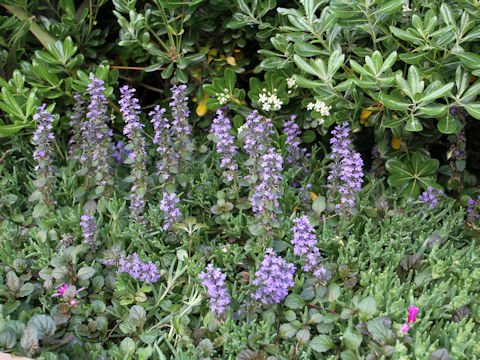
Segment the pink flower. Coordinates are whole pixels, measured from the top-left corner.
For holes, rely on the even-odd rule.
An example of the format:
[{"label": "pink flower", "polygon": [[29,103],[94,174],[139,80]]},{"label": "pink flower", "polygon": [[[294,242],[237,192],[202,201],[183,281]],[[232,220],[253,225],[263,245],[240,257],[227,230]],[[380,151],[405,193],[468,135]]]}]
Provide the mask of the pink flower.
[{"label": "pink flower", "polygon": [[68,289],[69,285],[65,284],[56,290],[59,291],[51,296],[54,297],[63,296],[64,292]]},{"label": "pink flower", "polygon": [[[63,296],[64,294],[70,286],[68,284],[65,284],[58,288],[56,293],[51,296],[54,297]],[[75,307],[78,303],[79,302],[75,299],[73,299],[70,301],[70,305]],[[75,295],[73,296],[77,296],[80,298],[77,294],[81,291],[85,289],[85,287],[83,287],[75,291]]]},{"label": "pink flower", "polygon": [[401,329],[401,333],[404,334],[410,329],[410,327],[406,322],[402,327]]},{"label": "pink flower", "polygon": [[408,323],[412,322],[415,323],[416,321],[416,316],[419,311],[419,309],[413,305],[408,308],[409,314],[408,319],[407,317],[407,321]]}]

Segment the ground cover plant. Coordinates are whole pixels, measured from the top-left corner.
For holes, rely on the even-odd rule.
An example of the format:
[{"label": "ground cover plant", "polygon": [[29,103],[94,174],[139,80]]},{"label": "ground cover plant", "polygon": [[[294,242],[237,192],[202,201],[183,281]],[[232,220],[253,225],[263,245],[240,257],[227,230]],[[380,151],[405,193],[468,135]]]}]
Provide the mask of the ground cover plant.
[{"label": "ground cover plant", "polygon": [[42,359],[402,359],[475,359],[480,357],[480,278],[478,158],[478,45],[480,22],[476,1],[435,2],[375,1],[172,0],[126,1],[60,1],[0,1],[0,288],[0,351]]}]

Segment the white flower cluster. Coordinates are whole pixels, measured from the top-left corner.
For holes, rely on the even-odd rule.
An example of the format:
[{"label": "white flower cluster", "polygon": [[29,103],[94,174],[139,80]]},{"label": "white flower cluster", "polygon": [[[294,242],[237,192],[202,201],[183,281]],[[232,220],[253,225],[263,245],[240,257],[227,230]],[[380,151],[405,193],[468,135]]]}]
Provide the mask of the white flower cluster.
[{"label": "white flower cluster", "polygon": [[280,110],[280,109],[283,104],[283,102],[276,96],[277,89],[273,89],[273,93],[272,93],[265,88],[261,90],[263,91],[259,96],[259,100],[262,105],[262,109],[265,111],[269,111],[271,110],[276,111]]},{"label": "white flower cluster", "polygon": [[298,88],[298,84],[297,86],[296,81],[293,75],[289,78],[286,78],[287,86],[289,90],[286,92],[289,94],[291,94],[293,90],[294,89]]},{"label": "white flower cluster", "polygon": [[230,101],[231,97],[227,88],[226,89],[225,87],[224,92],[220,93],[216,93],[216,95],[218,102],[222,105],[224,105]]},{"label": "white flower cluster", "polygon": [[331,106],[326,105],[324,102],[318,100],[314,103],[310,102],[307,106],[307,110],[314,110],[319,113],[323,116],[330,116],[330,112]]},{"label": "white flower cluster", "polygon": [[410,6],[409,8],[408,0],[406,0],[403,6],[402,11],[403,12],[407,12],[411,11]]}]

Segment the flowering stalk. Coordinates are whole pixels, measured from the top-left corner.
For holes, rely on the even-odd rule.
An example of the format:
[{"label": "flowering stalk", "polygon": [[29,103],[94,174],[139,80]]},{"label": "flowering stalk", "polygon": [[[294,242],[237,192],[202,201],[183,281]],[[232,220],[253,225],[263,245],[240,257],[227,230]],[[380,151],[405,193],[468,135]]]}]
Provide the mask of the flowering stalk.
[{"label": "flowering stalk", "polygon": [[302,168],[305,164],[305,158],[310,156],[310,154],[306,153],[307,149],[299,147],[301,143],[300,138],[301,132],[298,126],[295,122],[296,116],[292,115],[290,120],[285,122],[283,128],[284,132],[287,136],[286,143],[285,141],[287,155],[285,159],[287,163],[291,165],[295,165]]},{"label": "flowering stalk", "polygon": [[37,128],[33,136],[33,140],[36,145],[33,155],[33,157],[37,162],[35,169],[37,177],[33,184],[37,187],[34,198],[39,199],[41,204],[48,205],[55,204],[52,193],[55,181],[51,167],[53,152],[52,143],[55,139],[53,131],[53,124],[54,119],[51,113],[45,110],[46,104],[44,104],[36,109],[39,111],[33,117],[37,124]]},{"label": "flowering stalk", "polygon": [[127,273],[133,278],[144,282],[148,284],[157,282],[160,277],[160,274],[156,265],[151,261],[146,262],[142,262],[138,257],[138,253],[134,253],[131,255],[126,256],[122,255],[117,259],[112,259],[104,260],[104,265],[113,266],[118,266],[118,273]]},{"label": "flowering stalk", "polygon": [[82,122],[84,121],[85,113],[85,100],[82,98],[80,93],[74,93],[74,105],[72,114],[70,116],[71,120],[68,124],[71,126],[72,130],[71,129],[72,136],[69,142],[70,146],[69,151],[69,159],[78,159],[81,154],[81,146]]},{"label": "flowering stalk", "polygon": [[80,225],[82,228],[82,235],[84,239],[84,243],[90,243],[94,242],[95,238],[95,233],[97,225],[94,217],[90,215],[85,213],[85,214],[81,216],[81,220]]},{"label": "flowering stalk", "polygon": [[217,153],[221,154],[221,161],[220,168],[225,169],[224,174],[227,181],[232,181],[238,167],[237,163],[233,159],[237,153],[237,146],[234,145],[234,136],[230,134],[231,126],[230,120],[225,115],[224,110],[220,109],[217,109],[217,117],[213,119],[213,122],[209,133],[215,137]]},{"label": "flowering stalk", "polygon": [[313,228],[307,216],[304,215],[293,220],[295,226],[291,229],[293,236],[291,243],[294,245],[294,254],[300,257],[304,263],[304,271],[313,273],[313,275],[319,283],[324,284],[331,276],[331,272],[329,271],[320,263],[323,258],[317,246],[317,239]]},{"label": "flowering stalk", "polygon": [[199,277],[202,281],[202,285],[207,288],[207,294],[210,299],[209,306],[210,304],[210,309],[215,317],[219,318],[223,317],[228,308],[231,301],[225,283],[226,275],[222,273],[220,268],[214,268],[211,263],[206,266],[206,271],[199,274]]},{"label": "flowering stalk", "polygon": [[255,274],[255,279],[251,282],[256,288],[252,295],[253,298],[263,304],[268,305],[281,302],[287,295],[290,287],[294,286],[293,277],[295,270],[295,266],[286,262],[282,257],[276,255],[272,248],[267,248],[266,253],[259,269]]},{"label": "flowering stalk", "polygon": [[163,192],[163,198],[160,205],[160,210],[164,211],[164,223],[163,230],[168,231],[166,230],[171,230],[172,225],[178,222],[181,215],[179,210],[176,205],[180,201],[175,192],[169,195],[167,192]]},{"label": "flowering stalk", "polygon": [[467,221],[471,222],[472,223],[476,220],[480,219],[479,208],[480,210],[480,195],[478,195],[476,200],[470,199],[468,201],[468,206],[466,210],[467,212]]},{"label": "flowering stalk", "polygon": [[140,106],[138,103],[138,99],[133,96],[135,91],[127,86],[120,88],[121,98],[119,102],[121,106],[120,110],[126,123],[123,132],[129,140],[128,148],[130,152],[128,162],[132,164],[131,174],[134,178],[130,196],[130,217],[136,222],[144,222],[144,218],[142,214],[146,203],[145,196],[147,187],[146,180],[147,175],[146,166],[146,159],[147,155],[145,149],[145,141],[141,133],[144,125],[140,123]]},{"label": "flowering stalk", "polygon": [[190,138],[192,130],[188,120],[190,113],[188,106],[185,85],[171,87],[172,99],[170,105],[172,112],[172,121],[164,117],[165,109],[157,105],[152,112],[149,113],[155,132],[153,143],[157,145],[157,152],[161,155],[161,159],[157,164],[158,174],[161,182],[175,183],[175,179],[172,175],[178,174],[181,164],[180,162],[182,154],[188,153],[191,146]]},{"label": "flowering stalk", "polygon": [[178,173],[179,154],[175,150],[173,146],[174,140],[172,136],[171,124],[167,118],[162,115],[166,112],[166,109],[156,105],[153,111],[148,114],[152,117],[151,121],[153,125],[155,133],[153,143],[157,145],[157,152],[161,155],[161,159],[157,164],[158,173],[161,183],[170,180],[170,175]]},{"label": "flowering stalk", "polygon": [[82,151],[81,162],[85,169],[86,173],[90,176],[94,174],[97,185],[102,192],[106,185],[113,185],[108,162],[110,144],[111,142],[112,130],[108,128],[107,104],[108,102],[104,94],[105,90],[104,81],[98,79],[91,75],[89,84],[87,87],[87,91],[90,95],[91,100],[88,106],[86,115],[87,121],[83,122],[81,129],[82,133]]},{"label": "flowering stalk", "polygon": [[258,176],[261,181],[258,185],[256,185],[252,194],[249,199],[256,217],[260,219],[266,224],[269,220],[273,221],[277,218],[275,212],[279,211],[279,200],[281,196],[280,184],[283,178],[282,174],[283,166],[283,159],[280,155],[276,153],[275,149],[270,148],[268,153],[267,153],[262,156],[258,172]]},{"label": "flowering stalk", "polygon": [[130,156],[131,152],[125,145],[122,141],[118,141],[116,145],[112,145],[111,149],[112,149],[113,153],[112,156],[114,160],[115,165],[118,166],[122,165],[126,159]]},{"label": "flowering stalk", "polygon": [[[419,200],[423,201],[427,207],[428,209],[433,210],[436,206],[438,203],[438,198],[443,195],[445,195],[443,191],[439,189],[433,188],[430,186],[428,186],[426,191],[425,191],[420,195],[419,196]],[[422,210],[422,214],[425,214],[425,210]]]},{"label": "flowering stalk", "polygon": [[181,85],[179,86],[175,85],[170,89],[172,92],[172,100],[169,104],[172,110],[172,131],[178,143],[179,148],[177,150],[184,152],[187,147],[191,142],[190,137],[192,131],[191,126],[188,121],[190,113],[188,106],[188,98],[186,95],[186,85]]},{"label": "flowering stalk", "polygon": [[355,207],[356,203],[355,199],[356,193],[360,191],[363,180],[363,161],[359,153],[353,150],[349,132],[350,131],[347,121],[340,125],[336,126],[332,133],[333,137],[329,140],[332,147],[330,170],[329,179],[330,198],[333,200],[335,192],[340,195],[340,202],[335,206],[347,216],[351,210]]}]

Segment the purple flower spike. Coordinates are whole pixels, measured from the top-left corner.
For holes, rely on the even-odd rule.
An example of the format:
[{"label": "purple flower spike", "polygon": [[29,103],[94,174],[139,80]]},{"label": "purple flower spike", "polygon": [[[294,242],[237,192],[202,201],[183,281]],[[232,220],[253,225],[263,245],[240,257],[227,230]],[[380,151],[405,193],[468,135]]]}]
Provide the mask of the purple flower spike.
[{"label": "purple flower spike", "polygon": [[39,111],[32,118],[36,121],[37,127],[33,136],[33,142],[35,143],[36,147],[33,153],[33,158],[38,162],[34,169],[37,173],[37,179],[34,184],[37,186],[37,190],[41,195],[40,202],[47,205],[55,204],[54,203],[52,192],[55,180],[51,166],[52,162],[53,150],[52,144],[55,139],[53,131],[53,125],[54,119],[51,113],[45,110],[46,104],[44,104],[36,109]]},{"label": "purple flower spike", "polygon": [[[442,190],[434,188],[428,186],[426,191],[425,191],[420,195],[419,196],[419,200],[423,201],[424,202],[428,209],[432,210],[435,208],[438,203],[438,198],[445,194]],[[423,210],[421,214],[425,214],[425,210]]]},{"label": "purple flower spike", "polygon": [[350,130],[347,121],[340,125],[336,126],[332,132],[333,137],[329,140],[332,148],[330,171],[328,178],[330,182],[329,187],[333,193],[337,192],[340,196],[340,202],[336,204],[336,208],[341,209],[347,215],[356,205],[355,197],[357,192],[361,191],[361,185],[363,182],[363,161],[359,153],[351,149],[352,145],[352,141],[350,138]]},{"label": "purple flower spike", "polygon": [[80,225],[82,228],[82,234],[84,239],[84,243],[92,243],[95,239],[95,233],[97,225],[94,217],[88,214],[85,214],[81,216],[81,220]]},{"label": "purple flower spike", "polygon": [[145,195],[147,186],[146,181],[147,174],[146,167],[146,159],[147,155],[145,149],[145,141],[142,135],[142,129],[144,126],[140,121],[140,106],[138,103],[138,99],[134,97],[135,90],[125,86],[120,89],[121,94],[121,98],[119,102],[121,106],[121,111],[126,124],[123,131],[129,140],[128,148],[130,149],[129,159],[131,159],[132,168],[131,173],[135,179],[131,189],[130,200],[131,198],[130,209],[130,215],[134,222],[140,223],[144,222],[144,218],[142,214],[146,204]]},{"label": "purple flower spike", "polygon": [[156,266],[152,261],[144,262],[140,261],[136,252],[126,257],[121,258],[118,263],[118,273],[128,273],[132,278],[137,279],[144,282],[148,284],[157,282],[160,277],[159,271]]},{"label": "purple flower spike", "polygon": [[291,242],[294,246],[294,254],[300,257],[305,262],[304,271],[308,272],[312,272],[319,282],[323,283],[331,277],[331,272],[326,269],[320,262],[323,259],[317,246],[317,241],[314,229],[311,225],[307,216],[304,215],[293,220],[295,226],[291,229],[293,233],[293,237]]},{"label": "purple flower spike", "polygon": [[171,230],[171,226],[178,222],[181,215],[180,211],[176,205],[180,201],[175,193],[169,194],[167,192],[163,192],[163,198],[160,205],[160,210],[164,211],[164,223],[163,230]]},{"label": "purple flower spike", "polygon": [[284,123],[284,132],[287,136],[286,143],[285,141],[287,154],[286,161],[287,163],[295,165],[302,167],[305,165],[305,158],[310,156],[310,154],[306,153],[307,149],[300,147],[301,141],[300,139],[301,133],[298,126],[295,122],[296,115],[292,115],[290,120]]},{"label": "purple flower spike", "polygon": [[293,277],[295,270],[295,266],[286,262],[283,258],[277,256],[273,249],[268,248],[260,268],[255,274],[255,279],[251,282],[257,288],[251,296],[262,304],[268,305],[281,302],[288,294],[289,288],[294,286]]},{"label": "purple flower spike", "polygon": [[226,312],[231,301],[225,283],[226,275],[222,273],[220,268],[214,268],[212,264],[207,264],[206,271],[199,274],[199,277],[202,281],[202,285],[207,288],[207,294],[210,298],[210,309],[216,318],[221,318]]},{"label": "purple flower spike", "polygon": [[217,117],[213,119],[213,122],[210,131],[214,136],[216,140],[216,146],[217,152],[222,156],[221,161],[220,168],[225,169],[224,175],[227,181],[232,181],[236,170],[237,170],[238,166],[234,159],[237,153],[237,146],[234,145],[234,136],[230,134],[231,126],[230,120],[225,115],[223,109],[217,109]]}]

